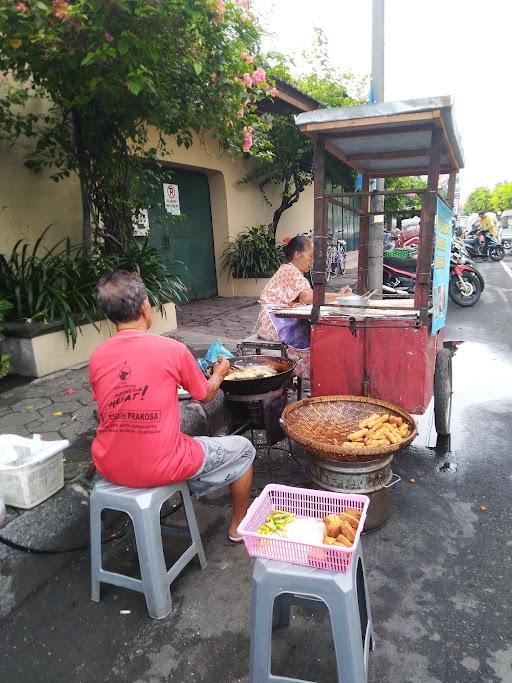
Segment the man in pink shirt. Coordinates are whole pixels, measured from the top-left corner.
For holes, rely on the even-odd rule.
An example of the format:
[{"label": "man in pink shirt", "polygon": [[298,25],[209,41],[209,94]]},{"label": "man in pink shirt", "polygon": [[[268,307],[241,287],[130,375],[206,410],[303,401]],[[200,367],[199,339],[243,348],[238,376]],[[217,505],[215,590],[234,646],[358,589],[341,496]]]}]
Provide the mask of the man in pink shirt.
[{"label": "man in pink shirt", "polygon": [[91,448],[96,469],[108,480],[121,485],[137,487],[153,487],[186,480],[194,495],[201,496],[229,483],[234,506],[228,534],[232,542],[241,540],[236,529],[247,511],[252,481],[252,464],[255,454],[254,446],[246,438],[239,436],[215,437],[191,437],[180,432],[180,416],[177,389],[181,385],[196,400],[207,402],[214,398],[224,377],[230,369],[225,357],[215,364],[210,380],[206,380],[193,356],[183,344],[172,339],[148,333],[152,320],[152,312],[145,286],[138,274],[125,271],[116,271],[102,278],[98,286],[98,300],[105,315],[116,325],[117,333],[96,348],[89,362],[91,388],[98,405],[99,426]]}]

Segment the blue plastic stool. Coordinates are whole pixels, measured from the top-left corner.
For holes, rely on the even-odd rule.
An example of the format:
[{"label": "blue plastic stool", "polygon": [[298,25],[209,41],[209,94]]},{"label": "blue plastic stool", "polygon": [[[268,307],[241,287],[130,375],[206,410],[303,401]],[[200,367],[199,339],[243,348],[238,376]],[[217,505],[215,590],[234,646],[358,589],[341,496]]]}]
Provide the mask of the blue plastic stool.
[{"label": "blue plastic stool", "polygon": [[[325,603],[330,613],[336,657],[339,683],[367,683],[369,650],[373,647],[373,629],[361,546],[359,543],[347,574],[270,560],[256,559],[253,574],[251,650],[250,659],[250,683],[300,683],[301,679],[271,675],[272,626],[289,625],[291,605],[296,604],[308,607],[317,607],[319,601]],[[273,621],[273,607],[277,598],[277,619]]]},{"label": "blue plastic stool", "polygon": [[[94,487],[90,499],[91,571],[91,599],[100,602],[100,582],[107,583],[144,593],[149,614],[152,618],[159,619],[165,618],[170,612],[172,608],[170,585],[186,565],[197,555],[202,569],[206,568],[206,560],[188,486],[185,482],[147,489],[123,487],[101,480]],[[141,575],[141,580],[102,568],[101,521],[101,514],[104,509],[111,509],[127,513],[132,519]],[[186,536],[191,538],[192,544],[167,571],[163,551],[162,532],[176,536],[176,530],[160,525],[160,511],[163,503],[179,492],[181,494],[189,530]]]}]

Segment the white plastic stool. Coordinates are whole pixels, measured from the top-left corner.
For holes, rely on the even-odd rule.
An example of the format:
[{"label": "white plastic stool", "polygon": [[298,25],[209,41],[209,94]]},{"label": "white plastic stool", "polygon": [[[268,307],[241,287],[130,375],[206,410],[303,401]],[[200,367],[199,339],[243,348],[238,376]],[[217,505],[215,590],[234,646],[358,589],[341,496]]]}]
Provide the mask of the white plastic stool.
[{"label": "white plastic stool", "polygon": [[[108,583],[144,593],[149,614],[156,619],[166,618],[172,608],[170,585],[186,565],[197,555],[202,569],[206,567],[206,559],[187,483],[183,482],[148,489],[124,487],[102,480],[94,486],[90,499],[91,571],[91,599],[98,602],[100,598],[100,582]],[[101,514],[104,509],[111,509],[127,513],[132,519],[141,575],[141,580],[102,568],[101,521]],[[167,571],[162,544],[162,531],[173,533],[172,529],[160,525],[160,513],[162,504],[177,493],[181,493],[192,544]]]},{"label": "white plastic stool", "polygon": [[[291,605],[298,604],[309,608],[318,606],[319,600],[326,604],[330,614],[337,666],[339,683],[367,683],[369,650],[373,645],[373,630],[361,547],[359,543],[348,573],[335,572],[288,563],[269,560],[256,559],[253,574],[251,648],[250,661],[250,683],[301,683],[302,679],[271,675],[272,626],[289,624]],[[273,625],[273,608],[277,599],[277,620]]]}]

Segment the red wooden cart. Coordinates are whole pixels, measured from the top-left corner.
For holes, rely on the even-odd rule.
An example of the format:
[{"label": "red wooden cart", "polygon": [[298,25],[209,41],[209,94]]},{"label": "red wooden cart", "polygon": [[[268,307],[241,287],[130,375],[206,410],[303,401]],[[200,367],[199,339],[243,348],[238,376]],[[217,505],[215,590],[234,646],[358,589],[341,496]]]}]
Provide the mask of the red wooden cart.
[{"label": "red wooden cart", "polygon": [[[400,102],[311,111],[296,117],[297,127],[315,141],[314,167],[315,171],[313,305],[309,314],[312,323],[311,340],[311,379],[313,396],[341,394],[372,396],[395,404],[413,414],[424,414],[434,394],[434,414],[438,434],[445,435],[450,431],[451,385],[451,352],[443,347],[443,329],[434,332],[431,291],[433,253],[439,178],[440,174],[449,174],[447,205],[453,206],[456,175],[463,164],[461,149],[452,118],[451,98],[443,97]],[[368,245],[371,216],[377,213],[370,210],[370,197],[401,193],[422,195],[421,227],[414,301],[376,301],[358,308],[325,306],[325,267],[329,202],[353,210],[346,197],[361,196],[360,221],[360,238],[358,272],[358,290],[361,295],[368,290]],[[364,175],[362,192],[325,193],[325,153],[333,155]],[[426,190],[369,191],[370,178],[421,175],[428,177]]]}]

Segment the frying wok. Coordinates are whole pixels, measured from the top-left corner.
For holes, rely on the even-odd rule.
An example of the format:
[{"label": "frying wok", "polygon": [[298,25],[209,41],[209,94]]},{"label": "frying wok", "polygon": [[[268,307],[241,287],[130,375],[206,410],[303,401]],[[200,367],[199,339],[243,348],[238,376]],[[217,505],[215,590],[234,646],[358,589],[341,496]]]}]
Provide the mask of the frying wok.
[{"label": "frying wok", "polygon": [[236,395],[251,395],[261,394],[279,389],[292,375],[297,362],[292,360],[277,357],[260,355],[253,355],[234,358],[230,360],[238,367],[242,368],[253,365],[268,365],[276,370],[277,374],[267,377],[237,380],[224,379],[220,386],[224,392]]}]

